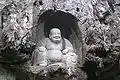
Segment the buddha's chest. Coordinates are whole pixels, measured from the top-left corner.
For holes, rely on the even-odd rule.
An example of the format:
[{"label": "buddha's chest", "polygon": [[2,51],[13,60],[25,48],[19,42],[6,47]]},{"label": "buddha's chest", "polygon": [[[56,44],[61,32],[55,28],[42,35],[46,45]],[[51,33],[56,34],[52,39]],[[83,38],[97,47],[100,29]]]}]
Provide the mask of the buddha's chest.
[{"label": "buddha's chest", "polygon": [[47,50],[47,59],[52,62],[58,62],[62,61],[63,53],[59,50]]},{"label": "buddha's chest", "polygon": [[63,49],[62,42],[58,43],[58,44],[51,42],[50,42],[45,45],[45,46],[47,50],[60,50],[61,51]]},{"label": "buddha's chest", "polygon": [[57,44],[49,41],[45,46],[47,50],[47,57],[49,61],[56,62],[60,62],[62,60],[63,54],[62,52],[61,52],[63,48],[62,43],[63,42],[61,42]]}]

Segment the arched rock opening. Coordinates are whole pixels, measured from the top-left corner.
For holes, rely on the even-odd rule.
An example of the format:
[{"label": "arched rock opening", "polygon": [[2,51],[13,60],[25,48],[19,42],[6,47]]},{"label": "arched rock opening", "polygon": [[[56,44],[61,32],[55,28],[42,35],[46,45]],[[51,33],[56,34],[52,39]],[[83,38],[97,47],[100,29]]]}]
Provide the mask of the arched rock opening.
[{"label": "arched rock opening", "polygon": [[52,10],[48,10],[46,11],[39,16],[38,23],[36,29],[36,42],[35,40],[36,44],[40,39],[46,38],[44,37],[48,37],[49,31],[51,28],[56,27],[60,29],[62,33],[62,36],[68,39],[72,44],[75,50],[75,51],[79,57],[78,58],[78,63],[79,61],[82,65],[82,59],[83,61],[82,56],[83,56],[82,53],[82,47],[83,49],[82,40],[82,34],[78,25],[78,19],[74,16],[72,14],[63,12],[64,11],[56,10],[57,11]]}]

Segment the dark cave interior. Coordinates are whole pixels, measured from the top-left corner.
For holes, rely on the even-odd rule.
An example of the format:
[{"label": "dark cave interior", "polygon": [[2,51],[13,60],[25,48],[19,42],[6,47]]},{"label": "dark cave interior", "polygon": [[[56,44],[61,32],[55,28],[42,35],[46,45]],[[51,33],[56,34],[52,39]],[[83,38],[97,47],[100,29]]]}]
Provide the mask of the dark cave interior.
[{"label": "dark cave interior", "polygon": [[59,28],[61,30],[62,34],[62,36],[68,39],[69,39],[69,38],[72,33],[71,29],[74,29],[75,23],[76,21],[77,23],[77,18],[70,14],[71,13],[67,13],[57,10],[59,11],[49,10],[45,12],[39,17],[39,21],[44,21],[44,34],[47,38],[49,33],[49,32],[51,28]]}]

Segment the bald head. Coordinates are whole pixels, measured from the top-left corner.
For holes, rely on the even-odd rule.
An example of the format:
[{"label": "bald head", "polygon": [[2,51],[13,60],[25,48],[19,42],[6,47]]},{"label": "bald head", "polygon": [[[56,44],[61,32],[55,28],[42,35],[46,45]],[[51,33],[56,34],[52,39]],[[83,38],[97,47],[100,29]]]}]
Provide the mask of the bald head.
[{"label": "bald head", "polygon": [[58,32],[61,33],[60,29],[56,28],[52,28],[50,31],[50,34]]},{"label": "bald head", "polygon": [[60,29],[56,28],[52,28],[50,31],[49,37],[51,40],[52,41],[57,43],[61,41],[61,33]]}]

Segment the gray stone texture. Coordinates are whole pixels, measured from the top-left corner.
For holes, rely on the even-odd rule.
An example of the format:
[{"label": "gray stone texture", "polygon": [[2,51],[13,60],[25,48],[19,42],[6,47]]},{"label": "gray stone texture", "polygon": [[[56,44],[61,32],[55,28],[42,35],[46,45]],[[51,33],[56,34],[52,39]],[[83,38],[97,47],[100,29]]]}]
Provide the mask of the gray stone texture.
[{"label": "gray stone texture", "polygon": [[[80,49],[78,53],[79,55],[80,67],[84,64],[85,60],[86,54],[89,54],[86,52],[90,50],[92,46],[90,45],[94,45],[96,46],[100,43],[104,45],[106,50],[107,50],[112,47],[110,46],[112,45],[113,47],[120,46],[120,1],[118,0],[0,0],[0,11],[3,12],[6,6],[8,6],[14,3],[18,6],[14,9],[17,11],[17,19],[20,20],[23,16],[23,14],[27,14],[27,15],[29,19],[28,24],[29,28],[30,26],[32,27],[31,31],[32,35],[31,41],[36,42],[40,37],[44,38],[43,36],[39,36],[37,35],[41,32],[38,31],[43,31],[43,24],[45,23],[41,23],[42,28],[39,29],[35,27],[39,24],[37,23],[40,16],[42,14],[46,11],[51,9],[54,10],[58,10],[62,11],[66,13],[69,13],[78,19],[77,25],[78,23],[78,28],[81,32],[82,33],[77,33],[81,36],[81,40],[77,39],[77,43],[81,44],[81,46],[79,45],[77,45],[79,48]],[[15,78],[14,74],[10,76],[9,75],[10,74],[4,71],[2,72],[5,73],[5,74],[0,74],[0,80],[7,80],[8,80],[6,76],[4,76],[6,77],[2,76],[8,74],[7,76],[10,77],[9,80],[14,80]],[[77,73],[78,78],[82,80],[85,80],[86,76],[84,72],[80,69],[78,69],[76,73]],[[0,24],[0,38],[2,35],[2,24]],[[108,14],[103,14],[99,11],[108,12],[110,13]],[[103,20],[102,18],[102,21],[100,15],[107,16],[103,18],[105,19]],[[0,23],[2,23],[1,18],[2,14],[0,12]],[[19,27],[20,26],[22,25],[18,23]],[[110,35],[112,34],[113,36],[111,37]],[[9,23],[4,23],[7,24]],[[43,34],[45,33],[40,33]],[[93,40],[90,39],[92,38]],[[111,4],[112,2],[112,6]],[[14,79],[13,77],[14,75]],[[31,80],[33,80],[32,78]]]}]

